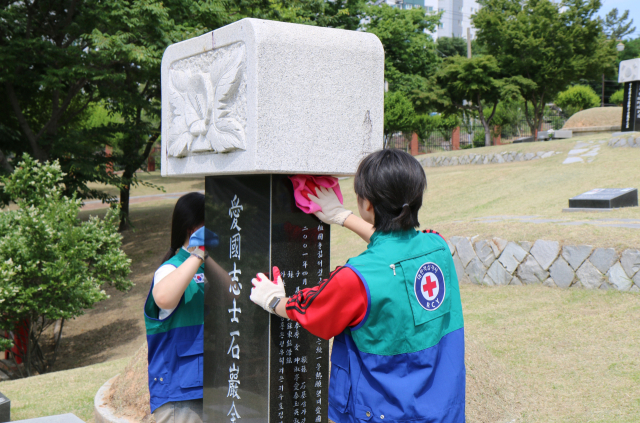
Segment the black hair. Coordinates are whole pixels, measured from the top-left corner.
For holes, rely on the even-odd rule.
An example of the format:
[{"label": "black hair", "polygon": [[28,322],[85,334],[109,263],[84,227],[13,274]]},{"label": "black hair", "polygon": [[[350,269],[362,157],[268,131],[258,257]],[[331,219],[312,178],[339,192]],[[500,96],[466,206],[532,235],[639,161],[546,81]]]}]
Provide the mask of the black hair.
[{"label": "black hair", "polygon": [[163,263],[168,260],[183,246],[190,231],[204,224],[204,218],[205,198],[203,194],[197,192],[193,192],[184,195],[177,200],[172,216],[171,235],[171,241],[170,248],[162,260]]},{"label": "black hair", "polygon": [[362,160],[357,170],[354,180],[354,189],[359,199],[367,199],[372,205],[375,213],[374,228],[378,231],[385,232],[411,229],[419,226],[418,212],[422,204],[423,194],[427,186],[426,176],[420,163],[411,155],[398,149],[385,149],[370,154]]}]

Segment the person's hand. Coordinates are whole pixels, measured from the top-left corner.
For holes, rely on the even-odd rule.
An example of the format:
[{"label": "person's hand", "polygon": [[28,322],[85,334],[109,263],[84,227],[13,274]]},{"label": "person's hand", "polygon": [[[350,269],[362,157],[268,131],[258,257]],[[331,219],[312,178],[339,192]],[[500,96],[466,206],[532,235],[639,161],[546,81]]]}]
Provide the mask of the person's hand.
[{"label": "person's hand", "polygon": [[208,229],[203,226],[194,232],[190,237],[189,242],[188,249],[192,247],[203,247],[205,246],[213,248],[218,246],[219,242],[219,238],[217,234]]},{"label": "person's hand", "polygon": [[262,273],[258,273],[252,280],[253,287],[250,296],[251,301],[260,306],[267,311],[271,313],[272,311],[269,307],[270,302],[276,297],[286,297],[284,284],[280,275],[280,271],[277,267],[273,267],[273,271],[274,281],[269,280],[267,276]]},{"label": "person's hand", "polygon": [[322,208],[321,211],[316,212],[313,214],[323,222],[329,224],[337,224],[344,227],[344,222],[348,216],[352,214],[352,211],[346,210],[340,202],[335,192],[331,189],[320,187],[316,190],[316,197],[310,194],[308,195],[309,199]]}]

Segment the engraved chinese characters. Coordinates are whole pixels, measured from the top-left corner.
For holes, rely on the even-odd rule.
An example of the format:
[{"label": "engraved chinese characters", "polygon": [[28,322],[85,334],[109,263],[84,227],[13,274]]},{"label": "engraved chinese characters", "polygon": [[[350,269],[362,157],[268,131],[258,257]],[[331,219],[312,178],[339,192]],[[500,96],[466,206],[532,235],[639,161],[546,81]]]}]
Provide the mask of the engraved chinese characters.
[{"label": "engraved chinese characters", "polygon": [[[232,220],[230,229],[237,231],[230,239],[229,259],[233,259],[234,269],[229,274],[232,278],[232,283],[229,287],[230,292],[235,296],[240,295],[242,286],[237,275],[241,275],[241,270],[237,268],[237,264],[236,260],[240,262],[240,244],[241,240],[240,229],[238,225],[238,219],[243,208],[237,196],[234,196],[229,209],[229,215]],[[241,417],[238,412],[236,407],[235,400],[240,400],[241,398],[238,393],[238,389],[240,382],[239,378],[240,342],[240,333],[238,329],[229,333],[231,338],[230,345],[227,352],[235,360],[229,368],[229,382],[227,397],[232,399],[232,404],[227,415],[230,421],[234,422]],[[230,323],[240,324],[237,314],[242,312],[237,306],[236,298],[233,298],[233,307],[227,311],[233,315],[230,319]],[[236,344],[236,337],[239,338]]]},{"label": "engraved chinese characters", "polygon": [[245,61],[245,47],[243,43],[236,43],[229,46],[177,61],[171,65],[170,73],[169,100],[171,107],[171,124],[169,128],[167,143],[167,154],[172,157],[180,157],[195,153],[211,152],[222,153],[245,148],[245,134],[244,127],[246,119],[245,103],[246,82],[244,77]]},{"label": "engraved chinese characters", "polygon": [[326,421],[328,377],[328,342],[313,336],[294,322],[270,314],[250,301],[251,278],[259,272],[270,273],[271,266],[279,266],[289,296],[302,288],[315,286],[328,272],[329,243],[328,226],[320,224],[316,218],[302,213],[294,204],[291,182],[283,175],[253,175],[255,176],[206,177],[206,200],[205,225],[220,236],[220,246],[208,251],[216,266],[207,269],[207,279],[213,281],[205,295],[205,346],[204,369],[204,412],[206,422],[276,422],[305,423]]},{"label": "engraved chinese characters", "polygon": [[[271,384],[271,422],[282,423],[299,423],[326,422],[329,365],[328,364],[328,342],[314,336],[302,329],[298,323],[272,316],[271,367],[277,369],[278,378],[275,385]],[[281,271],[288,296],[301,289],[318,285],[328,271],[329,244],[324,240],[329,228],[316,220],[310,220],[309,224],[296,225],[287,220],[287,210],[290,205],[274,203],[274,227],[279,223],[284,230],[281,237],[274,237],[272,244],[272,258],[275,263],[282,263]],[[301,213],[300,216],[310,217]],[[276,333],[274,327],[279,328]],[[272,407],[275,402],[277,408]]]}]

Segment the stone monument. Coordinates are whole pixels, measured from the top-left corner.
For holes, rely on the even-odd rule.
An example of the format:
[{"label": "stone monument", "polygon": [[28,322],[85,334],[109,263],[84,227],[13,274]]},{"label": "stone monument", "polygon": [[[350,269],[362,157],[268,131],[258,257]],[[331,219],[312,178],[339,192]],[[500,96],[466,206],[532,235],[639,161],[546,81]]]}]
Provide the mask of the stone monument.
[{"label": "stone monument", "polygon": [[[195,357],[188,371],[203,371],[205,422],[326,423],[329,364],[329,343],[307,332],[296,323],[270,314],[250,302],[251,280],[257,272],[270,272],[272,266],[280,267],[288,296],[302,288],[314,286],[329,275],[330,226],[296,208],[289,174],[352,175],[363,157],[383,146],[384,53],[381,43],[374,34],[252,19],[244,19],[207,34],[168,47],[162,62],[162,176],[205,176],[205,225],[219,235],[219,246],[208,251],[217,266],[206,269],[204,362]],[[196,353],[187,348],[179,353],[186,357]]]},{"label": "stone monument", "polygon": [[0,392],[0,422],[8,422],[12,419],[10,418],[11,402],[9,398],[8,398]]},{"label": "stone monument", "polygon": [[621,61],[619,69],[619,83],[624,83],[624,94],[623,109],[621,129],[622,132],[629,132],[640,131],[640,59]]}]

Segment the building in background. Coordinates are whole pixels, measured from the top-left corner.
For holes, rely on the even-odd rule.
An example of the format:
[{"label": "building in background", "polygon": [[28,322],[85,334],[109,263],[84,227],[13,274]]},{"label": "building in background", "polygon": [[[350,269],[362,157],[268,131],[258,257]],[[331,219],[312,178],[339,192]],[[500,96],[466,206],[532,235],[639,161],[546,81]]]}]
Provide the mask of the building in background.
[{"label": "building in background", "polygon": [[470,28],[471,38],[475,38],[475,29],[472,25],[471,16],[477,12],[480,7],[476,1],[470,0],[386,0],[388,5],[405,9],[409,9],[417,7],[423,8],[428,12],[443,12],[441,23],[435,33],[431,34],[435,40],[439,37],[461,37],[466,39],[467,35],[467,28]]}]

